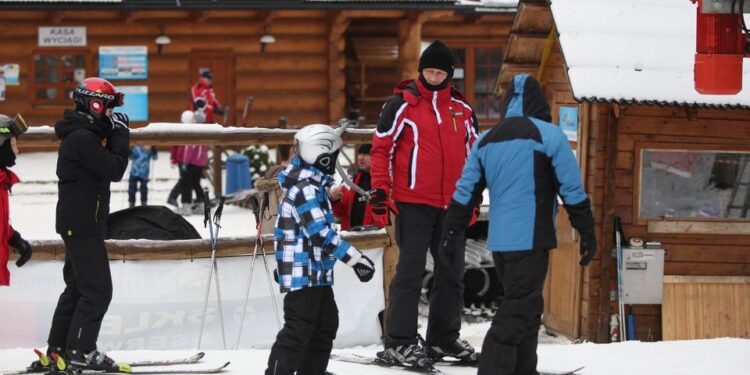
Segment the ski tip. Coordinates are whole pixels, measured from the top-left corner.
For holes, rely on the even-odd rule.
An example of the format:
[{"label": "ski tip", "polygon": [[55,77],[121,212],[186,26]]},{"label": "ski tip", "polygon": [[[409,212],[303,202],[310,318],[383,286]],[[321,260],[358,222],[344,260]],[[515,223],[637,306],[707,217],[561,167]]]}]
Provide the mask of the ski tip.
[{"label": "ski tip", "polygon": [[224,369],[229,366],[231,362],[229,361],[227,362],[221,367],[220,368],[220,369]]},{"label": "ski tip", "polygon": [[36,348],[32,350],[34,351],[34,353],[39,357],[41,357],[43,355],[41,350]]},{"label": "ski tip", "polygon": [[204,352],[200,352],[194,355],[195,356],[190,357],[189,361],[190,363],[194,363],[200,361],[205,355],[205,353]]}]

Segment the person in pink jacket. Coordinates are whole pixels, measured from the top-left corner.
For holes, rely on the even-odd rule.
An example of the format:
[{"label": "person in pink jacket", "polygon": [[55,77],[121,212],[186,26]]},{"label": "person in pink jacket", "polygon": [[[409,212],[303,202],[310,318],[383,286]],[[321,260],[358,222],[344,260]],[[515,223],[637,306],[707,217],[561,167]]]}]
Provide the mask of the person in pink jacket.
[{"label": "person in pink jacket", "polygon": [[[189,215],[195,212],[202,212],[202,204],[205,198],[200,182],[204,169],[207,164],[207,157],[208,147],[204,145],[185,145],[175,149],[172,159],[178,162],[180,167],[179,193],[181,196],[181,205],[176,212],[185,215]],[[193,122],[201,123],[205,121],[205,116],[200,108],[194,112]],[[192,201],[192,192],[195,191],[196,199]]]}]

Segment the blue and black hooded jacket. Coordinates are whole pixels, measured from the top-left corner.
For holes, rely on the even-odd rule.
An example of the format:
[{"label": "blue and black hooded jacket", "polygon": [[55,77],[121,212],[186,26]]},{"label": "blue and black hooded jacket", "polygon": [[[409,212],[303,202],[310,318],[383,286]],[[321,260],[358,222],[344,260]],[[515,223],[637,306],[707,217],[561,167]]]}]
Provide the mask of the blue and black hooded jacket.
[{"label": "blue and black hooded jacket", "polygon": [[572,224],[584,238],[593,238],[594,224],[589,201],[581,183],[581,175],[574,155],[562,130],[551,123],[550,107],[538,82],[526,74],[520,74],[514,77],[503,105],[504,117],[500,123],[480,136],[473,146],[452,199],[446,219],[446,229],[461,230],[470,219],[472,208],[481,202],[482,193],[486,186],[490,192],[488,248],[492,251],[504,252],[556,247],[555,219],[557,212],[557,195],[561,197]]}]

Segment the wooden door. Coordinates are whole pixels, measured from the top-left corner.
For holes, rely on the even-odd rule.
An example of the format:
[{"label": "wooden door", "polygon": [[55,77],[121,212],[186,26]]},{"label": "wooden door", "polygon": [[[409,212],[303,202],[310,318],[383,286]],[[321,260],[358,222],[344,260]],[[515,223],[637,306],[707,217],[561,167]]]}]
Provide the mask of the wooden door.
[{"label": "wooden door", "polygon": [[[224,123],[224,116],[215,116],[216,121],[225,125],[233,125],[237,124],[236,120],[237,108],[235,104],[235,56],[233,50],[229,49],[193,49],[190,54],[190,70],[188,75],[190,88],[198,79],[200,70],[204,68],[210,69],[214,75],[213,85],[216,96],[221,105],[228,108],[227,123]],[[188,93],[188,104],[191,99],[189,90]]]},{"label": "wooden door", "polygon": [[544,324],[550,329],[572,338],[577,338],[580,334],[580,313],[581,267],[578,263],[580,256],[578,250],[577,233],[575,237],[567,215],[561,204],[557,220],[557,235],[558,247],[550,252],[550,260],[544,293],[545,299]]},{"label": "wooden door", "polygon": [[[567,213],[560,203],[556,222],[558,247],[551,252],[549,265],[544,294],[545,300],[544,323],[550,329],[572,338],[578,338],[580,334],[582,291],[582,268],[578,263],[580,259],[578,236],[571,226]],[[577,128],[577,137],[569,143],[575,151],[582,171],[582,175],[586,176],[587,144],[588,115],[585,107],[575,102],[571,92],[565,91],[558,91],[553,94],[553,123],[560,124],[559,112],[561,106],[578,108]]]}]

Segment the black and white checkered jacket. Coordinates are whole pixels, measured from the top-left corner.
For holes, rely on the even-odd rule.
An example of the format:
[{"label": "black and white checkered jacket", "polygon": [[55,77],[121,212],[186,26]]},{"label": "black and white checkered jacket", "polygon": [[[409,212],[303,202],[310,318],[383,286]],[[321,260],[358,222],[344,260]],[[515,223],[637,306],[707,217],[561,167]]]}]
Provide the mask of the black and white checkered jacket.
[{"label": "black and white checkered jacket", "polygon": [[333,267],[337,259],[351,266],[360,260],[362,254],[336,233],[334,217],[325,187],[333,185],[333,179],[312,166],[303,163],[295,156],[288,167],[278,175],[279,182],[284,192],[275,229],[275,244],[278,267],[278,280],[282,293],[309,287],[333,285]]}]

